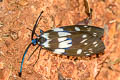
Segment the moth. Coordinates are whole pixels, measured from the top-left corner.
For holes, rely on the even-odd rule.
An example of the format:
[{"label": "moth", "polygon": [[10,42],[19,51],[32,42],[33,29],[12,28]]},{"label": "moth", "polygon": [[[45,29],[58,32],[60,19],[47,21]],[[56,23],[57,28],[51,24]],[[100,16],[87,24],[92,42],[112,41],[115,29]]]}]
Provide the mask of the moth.
[{"label": "moth", "polygon": [[[31,38],[31,42],[26,49],[22,59],[21,68],[19,74],[20,77],[22,73],[22,69],[25,56],[27,52],[31,45],[38,46],[33,52],[35,52],[35,50],[37,50],[40,46],[40,51],[43,48],[51,51],[56,54],[64,55],[69,56],[81,56],[79,57],[86,56],[90,56],[96,54],[103,53],[105,48],[104,44],[101,39],[104,33],[104,29],[102,28],[97,27],[93,26],[83,25],[76,25],[64,26],[52,29],[45,32],[41,30],[40,31],[40,35],[37,35],[35,32],[39,20],[41,15],[44,12],[41,12],[41,13],[37,19],[33,29],[32,32]],[[36,35],[36,37],[34,40],[33,36]]]}]

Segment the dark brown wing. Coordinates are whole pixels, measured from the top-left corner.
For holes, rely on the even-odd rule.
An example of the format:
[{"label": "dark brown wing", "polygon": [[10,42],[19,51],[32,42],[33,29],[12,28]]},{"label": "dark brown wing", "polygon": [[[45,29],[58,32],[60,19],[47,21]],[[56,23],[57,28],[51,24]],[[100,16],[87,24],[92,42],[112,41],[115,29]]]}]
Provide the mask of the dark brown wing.
[{"label": "dark brown wing", "polygon": [[69,56],[89,56],[95,54],[97,54],[101,52],[104,52],[105,47],[104,44],[100,38],[103,36],[104,32],[105,31],[101,28],[90,26],[83,26],[76,25],[72,26],[67,26],[53,29],[53,30],[46,31],[42,36],[43,37],[47,39],[47,41],[46,41],[42,44],[41,44],[43,47],[48,49],[52,51],[57,54],[63,54]]}]

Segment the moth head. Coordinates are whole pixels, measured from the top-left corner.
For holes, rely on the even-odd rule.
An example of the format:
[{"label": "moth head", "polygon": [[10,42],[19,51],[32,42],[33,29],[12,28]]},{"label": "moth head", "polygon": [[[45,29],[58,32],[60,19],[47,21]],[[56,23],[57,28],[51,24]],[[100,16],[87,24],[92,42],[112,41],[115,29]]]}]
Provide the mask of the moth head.
[{"label": "moth head", "polygon": [[37,37],[37,44],[41,46],[43,46],[40,44],[44,44],[42,43],[46,42],[47,39],[43,37],[39,37],[38,39]]}]

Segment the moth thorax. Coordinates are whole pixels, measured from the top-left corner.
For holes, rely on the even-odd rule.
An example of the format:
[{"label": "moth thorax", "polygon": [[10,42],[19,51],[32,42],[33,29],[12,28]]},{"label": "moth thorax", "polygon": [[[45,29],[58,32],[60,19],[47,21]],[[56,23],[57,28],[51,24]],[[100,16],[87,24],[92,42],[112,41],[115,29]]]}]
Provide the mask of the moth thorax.
[{"label": "moth thorax", "polygon": [[47,40],[43,37],[39,37],[38,40],[38,42],[37,42],[39,45],[45,42]]}]

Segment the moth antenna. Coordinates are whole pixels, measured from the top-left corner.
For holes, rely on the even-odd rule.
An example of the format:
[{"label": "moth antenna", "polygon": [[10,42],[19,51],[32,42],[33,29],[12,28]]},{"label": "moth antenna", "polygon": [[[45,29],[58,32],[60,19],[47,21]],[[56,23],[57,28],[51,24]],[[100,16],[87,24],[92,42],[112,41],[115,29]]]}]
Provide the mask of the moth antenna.
[{"label": "moth antenna", "polygon": [[28,59],[29,61],[31,57],[34,53],[39,47],[38,45],[37,47],[31,54]]},{"label": "moth antenna", "polygon": [[34,65],[33,65],[34,67],[37,62],[38,62],[40,54],[42,48],[40,48],[39,52],[38,57]]},{"label": "moth antenna", "polygon": [[31,40],[33,40],[33,35],[34,37],[35,31],[37,26],[41,16],[43,12],[42,10],[38,18],[37,19],[33,29],[32,32]]},{"label": "moth antenna", "polygon": [[27,27],[28,30],[33,31],[32,29],[28,28]]},{"label": "moth antenna", "polygon": [[21,66],[19,74],[19,77],[21,77],[22,73],[22,69],[25,56],[32,43],[30,43],[26,49],[23,55],[22,59]]}]

